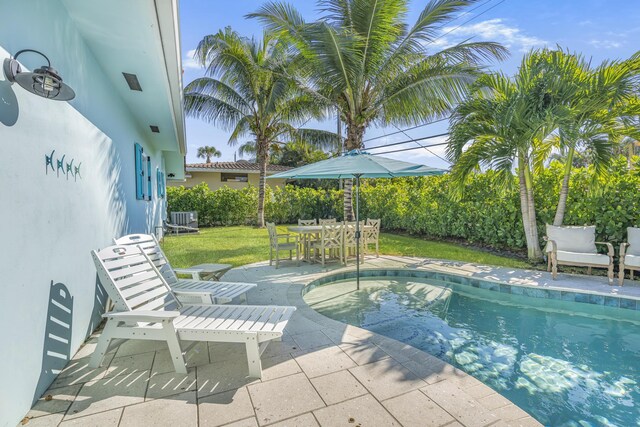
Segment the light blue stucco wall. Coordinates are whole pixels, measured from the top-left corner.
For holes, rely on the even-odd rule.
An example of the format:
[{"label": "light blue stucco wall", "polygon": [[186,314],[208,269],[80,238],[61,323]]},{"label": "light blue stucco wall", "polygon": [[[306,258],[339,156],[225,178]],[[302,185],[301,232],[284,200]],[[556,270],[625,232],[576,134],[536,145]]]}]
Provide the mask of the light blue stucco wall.
[{"label": "light blue stucco wall", "polygon": [[[144,128],[133,120],[128,110],[71,21],[63,5],[56,0],[0,1],[0,62],[20,49],[33,48],[46,53],[64,78],[76,91],[77,97],[69,103],[46,100],[25,91],[16,84],[10,85],[0,70],[0,426],[14,426],[28,411],[34,399],[42,393],[53,379],[57,352],[72,356],[95,326],[95,314],[102,309],[96,297],[96,274],[89,250],[109,245],[114,237],[130,232],[152,231],[163,215],[164,200],[157,201],[155,168],[162,165],[162,153],[154,149],[147,141]],[[135,199],[134,145],[138,141],[152,160],[153,202],[141,201]],[[72,157],[76,165],[82,161],[80,177],[67,177],[45,167],[45,157],[53,151],[54,162],[66,154],[65,163]],[[42,59],[26,53],[20,59],[30,70],[42,64]],[[70,325],[70,333],[63,327],[47,321],[52,314]],[[47,339],[51,331],[57,336],[68,334],[69,343]],[[64,310],[50,303],[52,296],[72,310]]]}]

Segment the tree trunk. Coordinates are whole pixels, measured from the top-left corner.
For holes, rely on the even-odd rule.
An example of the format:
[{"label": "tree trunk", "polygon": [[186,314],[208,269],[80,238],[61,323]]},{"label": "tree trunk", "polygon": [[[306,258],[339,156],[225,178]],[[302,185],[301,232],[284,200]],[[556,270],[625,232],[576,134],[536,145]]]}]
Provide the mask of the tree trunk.
[{"label": "tree trunk", "polygon": [[519,156],[518,163],[519,193],[520,193],[521,212],[528,254],[528,258],[534,260],[540,259],[542,254],[540,247],[537,229],[535,206],[533,202],[533,189],[527,182],[531,180],[527,177],[527,165],[523,158]]},{"label": "tree trunk", "polygon": [[259,177],[258,200],[258,204],[257,223],[258,227],[263,228],[265,227],[264,210],[265,201],[266,185],[266,175],[268,159],[268,150],[261,149],[262,144],[258,143],[258,160],[260,171]]},{"label": "tree trunk", "polygon": [[344,221],[353,221],[354,215],[353,207],[352,202],[352,197],[353,179],[344,179],[344,206],[343,211],[344,217]]},{"label": "tree trunk", "polygon": [[[346,126],[346,130],[347,134],[345,144],[345,148],[347,152],[353,150],[362,148],[362,141],[365,129],[364,126],[347,123]],[[352,195],[353,179],[344,179],[344,221],[352,221],[355,215],[353,209]]]},{"label": "tree trunk", "polygon": [[528,257],[533,260],[539,260],[542,258],[542,254],[537,226],[537,217],[535,207],[533,182],[532,175],[528,165],[525,165],[525,182],[527,187],[528,209],[529,213],[528,217],[531,236],[531,245],[528,249]]},{"label": "tree trunk", "polygon": [[519,192],[521,212],[524,232],[528,251],[531,246],[531,237],[529,223],[529,216],[528,201],[523,162],[519,160],[518,172]]},{"label": "tree trunk", "polygon": [[565,216],[567,197],[568,199],[570,177],[572,169],[572,165],[575,149],[574,147],[571,147],[568,152],[567,155],[563,180],[561,186],[558,203],[553,223],[554,226],[560,226],[563,224],[564,214]]}]

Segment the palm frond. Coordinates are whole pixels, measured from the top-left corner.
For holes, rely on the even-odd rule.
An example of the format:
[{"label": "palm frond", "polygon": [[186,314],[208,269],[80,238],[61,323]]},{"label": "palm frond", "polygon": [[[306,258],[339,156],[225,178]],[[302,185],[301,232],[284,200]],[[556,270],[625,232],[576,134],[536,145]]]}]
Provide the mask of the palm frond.
[{"label": "palm frond", "polygon": [[298,128],[293,131],[291,135],[294,140],[302,141],[317,149],[321,149],[327,151],[334,151],[338,149],[342,142],[336,133],[324,130],[305,128]]},{"label": "palm frond", "polygon": [[214,123],[227,131],[234,126],[245,116],[242,111],[238,109],[234,106],[224,101],[208,95],[200,94],[196,92],[189,92],[184,94],[184,105],[185,111],[188,116],[204,120],[211,123]]}]

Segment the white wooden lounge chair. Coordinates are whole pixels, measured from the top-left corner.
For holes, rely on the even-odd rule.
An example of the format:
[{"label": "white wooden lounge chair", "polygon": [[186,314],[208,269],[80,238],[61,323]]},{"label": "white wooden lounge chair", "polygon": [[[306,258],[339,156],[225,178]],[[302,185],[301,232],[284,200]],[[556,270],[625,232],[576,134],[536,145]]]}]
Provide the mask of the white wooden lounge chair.
[{"label": "white wooden lounge chair", "polygon": [[[607,268],[609,283],[613,284],[613,263],[614,249],[611,243],[595,241],[595,235],[596,231],[595,226],[557,226],[547,225],[546,228],[547,235],[543,238],[547,242],[546,251],[548,255],[548,271],[552,271],[554,281],[557,277],[557,269],[558,265],[578,266],[588,267],[588,272],[590,275],[592,267]],[[598,253],[596,246],[597,244],[606,245],[608,249],[607,255]]]},{"label": "white wooden lounge chair", "polygon": [[115,245],[134,246],[139,245],[144,251],[164,277],[168,285],[174,290],[206,291],[208,294],[203,294],[200,301],[196,300],[194,296],[186,296],[181,297],[181,302],[192,304],[200,303],[205,304],[223,304],[231,302],[235,297],[241,297],[246,303],[246,293],[257,286],[253,283],[231,282],[217,282],[186,279],[179,279],[176,273],[191,273],[191,270],[173,269],[157,241],[155,236],[143,234],[131,234],[114,240]]},{"label": "white wooden lounge chair", "polygon": [[163,226],[157,228],[162,228],[163,232],[163,236],[166,234],[173,234],[177,235],[181,234],[195,234],[199,233],[199,228],[197,228],[171,223],[163,219]]},{"label": "white wooden lounge chair", "polygon": [[187,211],[183,212],[171,212],[171,222],[177,226],[186,227],[198,231],[198,215],[197,211]]},{"label": "white wooden lounge chair", "polygon": [[627,242],[621,243],[620,248],[619,280],[619,285],[623,287],[625,270],[628,269],[630,274],[630,280],[634,280],[634,271],[640,271],[640,228],[632,227],[627,227]]},{"label": "white wooden lounge chair", "polygon": [[172,291],[161,274],[150,259],[139,246],[120,246],[116,245],[92,252],[99,278],[114,304],[114,310],[103,315],[107,321],[90,362],[91,367],[98,368],[113,339],[166,340],[176,373],[187,373],[181,341],[228,342],[245,343],[250,377],[262,377],[260,356],[270,341],[280,339],[288,321],[296,307],[276,306],[219,305],[200,306],[184,305],[178,301],[177,296],[188,291]]}]

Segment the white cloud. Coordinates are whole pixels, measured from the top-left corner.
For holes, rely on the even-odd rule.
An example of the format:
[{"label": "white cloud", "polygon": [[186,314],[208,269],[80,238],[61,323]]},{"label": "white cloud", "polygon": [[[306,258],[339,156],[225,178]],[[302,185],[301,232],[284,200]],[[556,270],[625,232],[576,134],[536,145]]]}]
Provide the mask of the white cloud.
[{"label": "white cloud", "polygon": [[525,52],[533,48],[546,46],[547,42],[537,37],[525,34],[520,28],[508,25],[500,18],[496,18],[468,25],[464,25],[460,27],[445,27],[442,29],[443,35],[450,31],[451,33],[435,41],[431,46],[444,47],[451,46],[464,40],[471,38],[475,41],[493,41],[498,42],[511,49]]},{"label": "white cloud", "polygon": [[588,43],[598,49],[614,49],[619,48],[622,44],[623,43],[617,41],[611,40],[601,40],[593,39]]},{"label": "white cloud", "polygon": [[190,49],[192,50],[187,51],[186,56],[183,58],[182,63],[183,69],[202,69],[201,65],[194,58],[196,50],[194,49]]}]

